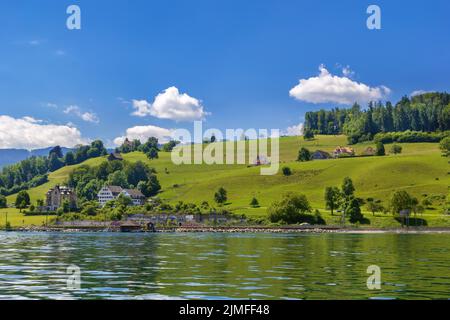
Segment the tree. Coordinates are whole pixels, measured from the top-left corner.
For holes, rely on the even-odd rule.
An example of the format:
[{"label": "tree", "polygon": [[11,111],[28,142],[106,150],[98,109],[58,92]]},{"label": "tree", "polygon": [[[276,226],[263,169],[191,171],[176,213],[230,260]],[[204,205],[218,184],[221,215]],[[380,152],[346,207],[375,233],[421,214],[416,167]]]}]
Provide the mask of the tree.
[{"label": "tree", "polygon": [[259,202],[254,196],[250,203],[250,207],[251,205],[254,209],[255,208],[259,207]]},{"label": "tree", "polygon": [[149,168],[146,164],[141,161],[138,161],[134,163],[129,163],[125,168],[125,175],[126,173],[128,183],[131,185],[137,186],[140,181],[146,181],[148,180],[148,176],[153,173],[153,169]]},{"label": "tree", "polygon": [[353,182],[350,177],[345,177],[342,186],[342,192],[345,198],[348,199],[354,195],[355,189]]},{"label": "tree", "polygon": [[325,200],[327,209],[331,209],[331,215],[333,215],[335,209],[339,208],[341,197],[341,193],[338,187],[327,187],[325,190]]},{"label": "tree", "polygon": [[53,172],[63,167],[64,165],[64,164],[60,157],[59,159],[56,154],[57,153],[51,153],[49,159],[49,171]]},{"label": "tree", "polygon": [[152,148],[156,149],[158,152],[158,143],[159,145],[158,139],[154,137],[150,137],[147,141],[146,143],[142,144],[139,148],[143,153],[148,154]]},{"label": "tree", "polygon": [[117,204],[120,205],[127,207],[133,204],[133,202],[131,198],[121,193],[117,198],[116,201]]},{"label": "tree", "polygon": [[364,217],[362,213],[361,212],[359,199],[353,198],[349,201],[347,208],[346,207],[346,212],[350,217],[350,222],[353,223],[360,222],[362,221]]},{"label": "tree", "polygon": [[393,144],[390,150],[391,155],[392,154],[401,154],[402,152],[402,147],[399,145],[397,145]]},{"label": "tree", "polygon": [[161,189],[161,186],[158,180],[156,175],[153,174],[148,177],[148,181],[140,181],[137,186],[137,188],[141,191],[143,195],[147,197],[151,197],[156,196]]},{"label": "tree", "polygon": [[268,209],[269,215],[269,220],[274,223],[280,222],[290,224],[300,223],[309,221],[310,222],[315,218],[307,215],[312,209],[305,195],[299,194],[289,193],[284,195],[281,201],[277,201],[272,204]]},{"label": "tree", "polygon": [[66,153],[64,160],[65,165],[70,166],[75,164],[75,158],[73,152],[70,151]]},{"label": "tree", "polygon": [[65,200],[64,202],[63,200],[62,207],[64,213],[69,213],[71,210],[71,205],[69,201]]},{"label": "tree", "polygon": [[384,207],[381,204],[374,201],[368,201],[367,206],[367,210],[371,212],[372,212],[373,216],[375,216],[375,213],[379,212],[383,212],[384,211]]},{"label": "tree", "polygon": [[292,174],[292,170],[288,167],[283,167],[282,170],[284,176],[291,176]]},{"label": "tree", "polygon": [[440,148],[445,156],[450,156],[450,136],[447,137],[441,140],[440,144]]},{"label": "tree", "polygon": [[384,144],[382,142],[378,142],[376,146],[376,155],[379,156],[384,156],[386,155],[385,150]]},{"label": "tree", "polygon": [[167,143],[163,145],[163,151],[166,152],[172,152],[172,151],[176,146],[178,144],[177,142],[172,140]]},{"label": "tree", "polygon": [[303,162],[310,161],[311,159],[311,152],[307,149],[303,147],[302,147],[299,152],[297,161]]},{"label": "tree", "polygon": [[310,129],[305,129],[304,134],[304,140],[310,140],[314,139],[315,135],[314,137],[314,132]]},{"label": "tree", "polygon": [[30,205],[30,197],[27,191],[23,190],[19,192],[16,198],[15,205],[17,208],[21,209],[25,208]]},{"label": "tree", "polygon": [[390,204],[391,212],[395,214],[399,213],[403,210],[411,210],[413,206],[413,199],[407,192],[402,190],[403,191],[395,191],[390,200]]},{"label": "tree", "polygon": [[81,212],[83,215],[92,216],[97,216],[98,204],[96,201],[88,201],[90,202],[85,202],[83,205]]},{"label": "tree", "polygon": [[57,147],[52,148],[49,153],[49,157],[52,157],[50,156],[54,155],[58,158],[63,158],[63,154],[62,150],[60,146],[55,146]]},{"label": "tree", "polygon": [[223,204],[228,200],[227,195],[227,191],[222,187],[215,193],[214,198],[217,204]]},{"label": "tree", "polygon": [[27,207],[27,205],[25,201],[24,201],[23,201],[17,206],[16,206],[19,210],[19,212],[23,212],[21,211]]},{"label": "tree", "polygon": [[148,159],[152,160],[154,159],[158,159],[159,157],[158,153],[158,149],[153,147],[151,148],[150,148],[148,152],[146,154],[148,158]]},{"label": "tree", "polygon": [[123,188],[129,188],[129,184],[125,172],[121,171],[117,171],[112,173],[108,176],[107,183],[108,185],[117,186],[119,186]]},{"label": "tree", "polygon": [[104,146],[102,141],[100,140],[96,140],[92,142],[90,147],[88,151],[87,152],[87,157],[89,158],[93,158],[101,156],[107,155],[107,151]]},{"label": "tree", "polygon": [[0,209],[3,208],[7,208],[7,200],[5,196],[1,195],[0,196]]}]

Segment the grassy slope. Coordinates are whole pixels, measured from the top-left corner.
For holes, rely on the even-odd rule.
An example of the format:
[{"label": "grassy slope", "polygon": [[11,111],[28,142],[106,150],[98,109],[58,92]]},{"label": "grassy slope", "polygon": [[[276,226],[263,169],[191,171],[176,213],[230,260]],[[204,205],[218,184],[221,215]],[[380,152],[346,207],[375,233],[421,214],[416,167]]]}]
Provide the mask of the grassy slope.
[{"label": "grassy slope", "polygon": [[[230,203],[226,209],[252,216],[264,216],[269,205],[287,191],[301,192],[306,194],[313,207],[321,210],[328,223],[335,223],[339,218],[332,217],[324,210],[323,193],[326,186],[339,186],[345,176],[349,176],[354,180],[358,196],[365,198],[370,197],[381,199],[385,204],[393,191],[403,189],[422,199],[424,194],[432,195],[447,194],[450,179],[447,159],[441,157],[437,144],[403,144],[403,154],[394,156],[344,159],[299,163],[295,161],[299,148],[304,146],[312,150],[320,149],[331,152],[337,145],[346,145],[346,138],[342,136],[319,136],[316,140],[308,142],[299,137],[281,138],[280,153],[281,166],[288,166],[295,172],[291,177],[285,177],[280,173],[275,176],[260,176],[260,168],[241,165],[188,165],[176,166],[171,162],[170,154],[160,152],[160,159],[150,161],[141,153],[125,154],[125,159],[129,161],[143,160],[156,168],[163,190],[160,197],[174,203],[180,200],[199,204],[205,200],[212,204],[214,192],[222,186],[227,189]],[[50,187],[65,180],[72,167],[68,167],[51,174],[49,183],[29,191],[33,201],[42,197]],[[439,210],[428,210],[425,217],[429,225],[450,225],[450,219],[442,215]],[[365,213],[373,226],[398,226],[397,222],[390,216],[371,218],[371,214]],[[250,200],[254,196],[258,197],[261,207],[254,209],[249,207]],[[355,145],[358,154],[373,143]],[[91,159],[86,164],[95,165],[103,159]],[[7,199],[11,202],[16,198],[12,196]],[[390,150],[388,144],[385,149]],[[165,173],[166,167],[169,173]]]}]

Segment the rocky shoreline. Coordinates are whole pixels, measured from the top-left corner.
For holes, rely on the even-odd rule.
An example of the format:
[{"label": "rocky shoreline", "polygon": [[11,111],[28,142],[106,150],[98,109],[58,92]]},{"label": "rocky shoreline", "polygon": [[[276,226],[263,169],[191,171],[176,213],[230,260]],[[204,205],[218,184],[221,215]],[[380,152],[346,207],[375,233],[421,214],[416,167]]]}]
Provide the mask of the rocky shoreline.
[{"label": "rocky shoreline", "polygon": [[[158,228],[155,232],[143,230],[132,231],[126,233],[285,233],[338,233],[361,234],[382,234],[386,233],[399,234],[416,234],[439,233],[450,233],[450,228],[414,228],[376,229],[349,228],[337,227],[316,227],[312,226],[308,227],[291,226],[275,227],[254,227],[250,226],[246,227],[186,227]],[[30,226],[7,230],[11,232],[36,233],[124,233],[118,228],[72,228],[50,227],[40,227]]]}]

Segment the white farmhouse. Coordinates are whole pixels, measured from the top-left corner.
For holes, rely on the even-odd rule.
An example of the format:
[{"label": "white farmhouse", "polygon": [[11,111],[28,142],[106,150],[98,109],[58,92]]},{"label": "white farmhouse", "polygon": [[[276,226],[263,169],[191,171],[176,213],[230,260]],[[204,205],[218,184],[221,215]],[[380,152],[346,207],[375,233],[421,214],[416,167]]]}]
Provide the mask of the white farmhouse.
[{"label": "white farmhouse", "polygon": [[121,194],[131,198],[134,206],[139,206],[145,204],[145,197],[139,190],[135,189],[124,189],[119,186],[105,186],[99,191],[98,195],[98,199],[100,206],[104,207],[107,202],[114,200]]}]

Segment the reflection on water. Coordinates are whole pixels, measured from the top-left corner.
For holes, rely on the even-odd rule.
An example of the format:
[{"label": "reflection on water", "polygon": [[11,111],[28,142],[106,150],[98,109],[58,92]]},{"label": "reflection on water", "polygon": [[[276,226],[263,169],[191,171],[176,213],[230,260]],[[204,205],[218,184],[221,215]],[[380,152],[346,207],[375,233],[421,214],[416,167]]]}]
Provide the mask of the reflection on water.
[{"label": "reflection on water", "polygon": [[[0,233],[0,299],[242,299],[381,299],[450,298],[450,235],[418,235],[368,234],[360,235],[338,234],[116,234],[32,234]],[[366,270],[369,265],[379,265],[382,271],[382,290],[369,292],[366,285],[367,277]],[[81,289],[76,291],[68,290],[66,270],[69,265],[75,265],[81,268]]]}]

